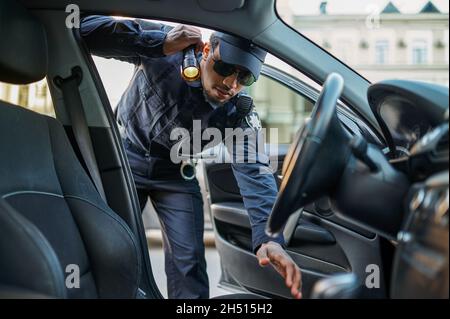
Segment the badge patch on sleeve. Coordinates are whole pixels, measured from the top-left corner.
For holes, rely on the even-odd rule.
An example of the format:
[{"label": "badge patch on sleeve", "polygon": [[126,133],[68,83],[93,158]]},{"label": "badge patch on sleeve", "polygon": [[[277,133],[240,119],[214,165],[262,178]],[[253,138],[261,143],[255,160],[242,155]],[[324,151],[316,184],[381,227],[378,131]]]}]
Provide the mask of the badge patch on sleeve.
[{"label": "badge patch on sleeve", "polygon": [[261,121],[257,113],[253,111],[252,110],[245,118],[246,122],[249,126],[251,128],[256,131],[260,130],[262,127]]}]

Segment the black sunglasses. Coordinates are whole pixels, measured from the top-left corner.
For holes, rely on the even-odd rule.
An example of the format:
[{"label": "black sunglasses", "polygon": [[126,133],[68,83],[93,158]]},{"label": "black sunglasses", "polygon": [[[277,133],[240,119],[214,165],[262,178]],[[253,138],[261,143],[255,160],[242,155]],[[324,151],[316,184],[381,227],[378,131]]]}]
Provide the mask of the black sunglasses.
[{"label": "black sunglasses", "polygon": [[240,69],[232,64],[226,63],[220,60],[216,60],[212,55],[212,59],[214,62],[213,68],[216,73],[223,77],[227,77],[237,73],[237,82],[241,85],[245,86],[249,86],[253,84],[256,80],[252,73],[249,71]]}]

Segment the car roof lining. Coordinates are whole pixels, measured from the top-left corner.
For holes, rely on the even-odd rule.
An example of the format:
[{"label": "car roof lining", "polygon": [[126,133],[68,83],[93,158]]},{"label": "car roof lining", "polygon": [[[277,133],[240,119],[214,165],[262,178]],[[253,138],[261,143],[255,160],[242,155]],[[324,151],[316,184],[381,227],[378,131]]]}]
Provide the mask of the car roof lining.
[{"label": "car roof lining", "polygon": [[[246,0],[242,8],[231,11],[216,11],[204,10],[199,4],[198,0],[129,0],[125,1],[115,0],[101,0],[95,1],[81,0],[76,2],[82,12],[101,12],[105,14],[135,17],[141,17],[145,11],[146,18],[153,18],[176,21],[182,21],[188,23],[196,24],[200,21],[211,28],[237,34],[247,38],[252,39],[272,24],[278,19],[273,10],[267,10],[268,5],[274,5],[274,0]],[[23,0],[24,5],[31,9],[42,9],[65,10],[67,3],[63,1],[51,0]]]}]

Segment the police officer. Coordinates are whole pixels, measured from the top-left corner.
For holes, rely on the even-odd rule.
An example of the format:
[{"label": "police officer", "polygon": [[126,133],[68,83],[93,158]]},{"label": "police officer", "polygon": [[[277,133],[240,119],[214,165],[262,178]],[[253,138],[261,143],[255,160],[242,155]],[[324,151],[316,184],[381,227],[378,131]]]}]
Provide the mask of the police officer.
[{"label": "police officer", "polygon": [[[171,160],[170,152],[177,141],[170,138],[174,128],[181,127],[192,133],[194,120],[200,120],[202,130],[216,126],[222,133],[226,127],[240,128],[257,135],[260,123],[254,110],[242,110],[237,107],[237,99],[242,90],[257,80],[266,52],[243,39],[217,32],[213,33],[208,43],[203,44],[200,29],[191,26],[179,25],[174,28],[161,24],[133,20],[119,19],[103,16],[89,16],[82,21],[81,32],[92,54],[134,63],[135,67],[131,82],[122,96],[117,108],[117,119],[135,182],[142,210],[149,196],[161,222],[165,255],[165,266],[169,298],[209,298],[209,290],[203,240],[203,205],[198,180],[181,177],[180,164]],[[251,222],[253,248],[261,267],[270,264],[282,275],[294,298],[301,298],[301,275],[300,270],[283,248],[284,240],[282,236],[271,238],[265,234],[265,226],[276,197],[277,189],[273,174],[261,174],[268,162],[262,160],[262,154],[257,154],[255,162],[232,161],[232,168]],[[184,49],[193,45],[197,48],[201,73],[201,84],[198,88],[190,86],[180,75]],[[245,139],[244,143],[228,146],[229,152],[253,152],[256,148],[257,139]]]}]

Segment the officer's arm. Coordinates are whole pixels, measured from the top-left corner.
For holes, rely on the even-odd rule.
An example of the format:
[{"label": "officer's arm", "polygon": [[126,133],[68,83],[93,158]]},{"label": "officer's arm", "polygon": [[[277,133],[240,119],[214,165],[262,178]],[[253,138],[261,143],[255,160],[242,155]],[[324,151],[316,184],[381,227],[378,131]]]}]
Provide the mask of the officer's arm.
[{"label": "officer's arm", "polygon": [[138,64],[141,57],[163,57],[163,44],[170,27],[161,24],[146,22],[144,30],[136,20],[122,19],[117,19],[107,16],[88,16],[81,21],[81,25],[80,32],[92,54],[107,58],[113,58],[131,63]]},{"label": "officer's arm", "polygon": [[[264,144],[262,133],[254,128],[261,125],[256,113],[253,110],[251,115],[241,122],[241,126],[245,129],[243,132],[244,138],[239,138],[239,134],[232,134],[236,136],[236,143],[233,143],[234,137],[226,137],[225,142],[228,150],[231,154],[233,172],[237,180],[244,203],[249,215],[252,229],[252,238],[253,250],[257,257],[260,266],[265,266],[271,264],[276,271],[284,278],[286,286],[290,289],[291,293],[294,298],[301,298],[301,273],[300,269],[285,250],[284,237],[280,235],[274,239],[264,234],[269,215],[274,205],[277,192],[276,182],[272,172],[276,167],[269,168],[275,165],[270,165],[268,158],[263,148]],[[250,134],[244,133],[250,130]],[[256,138],[257,135],[262,138]],[[261,144],[261,148],[257,147]]]},{"label": "officer's arm", "polygon": [[271,241],[277,242],[284,247],[284,239],[282,235],[275,238],[269,237],[265,232],[266,224],[277,195],[277,187],[275,179],[270,169],[268,158],[264,151],[264,142],[263,137],[260,131],[256,131],[247,124],[245,120],[241,124],[242,131],[235,131],[235,138],[226,137],[225,144],[232,160],[232,170],[237,181],[244,204],[249,216],[252,229],[252,243],[254,254],[262,244]]}]

